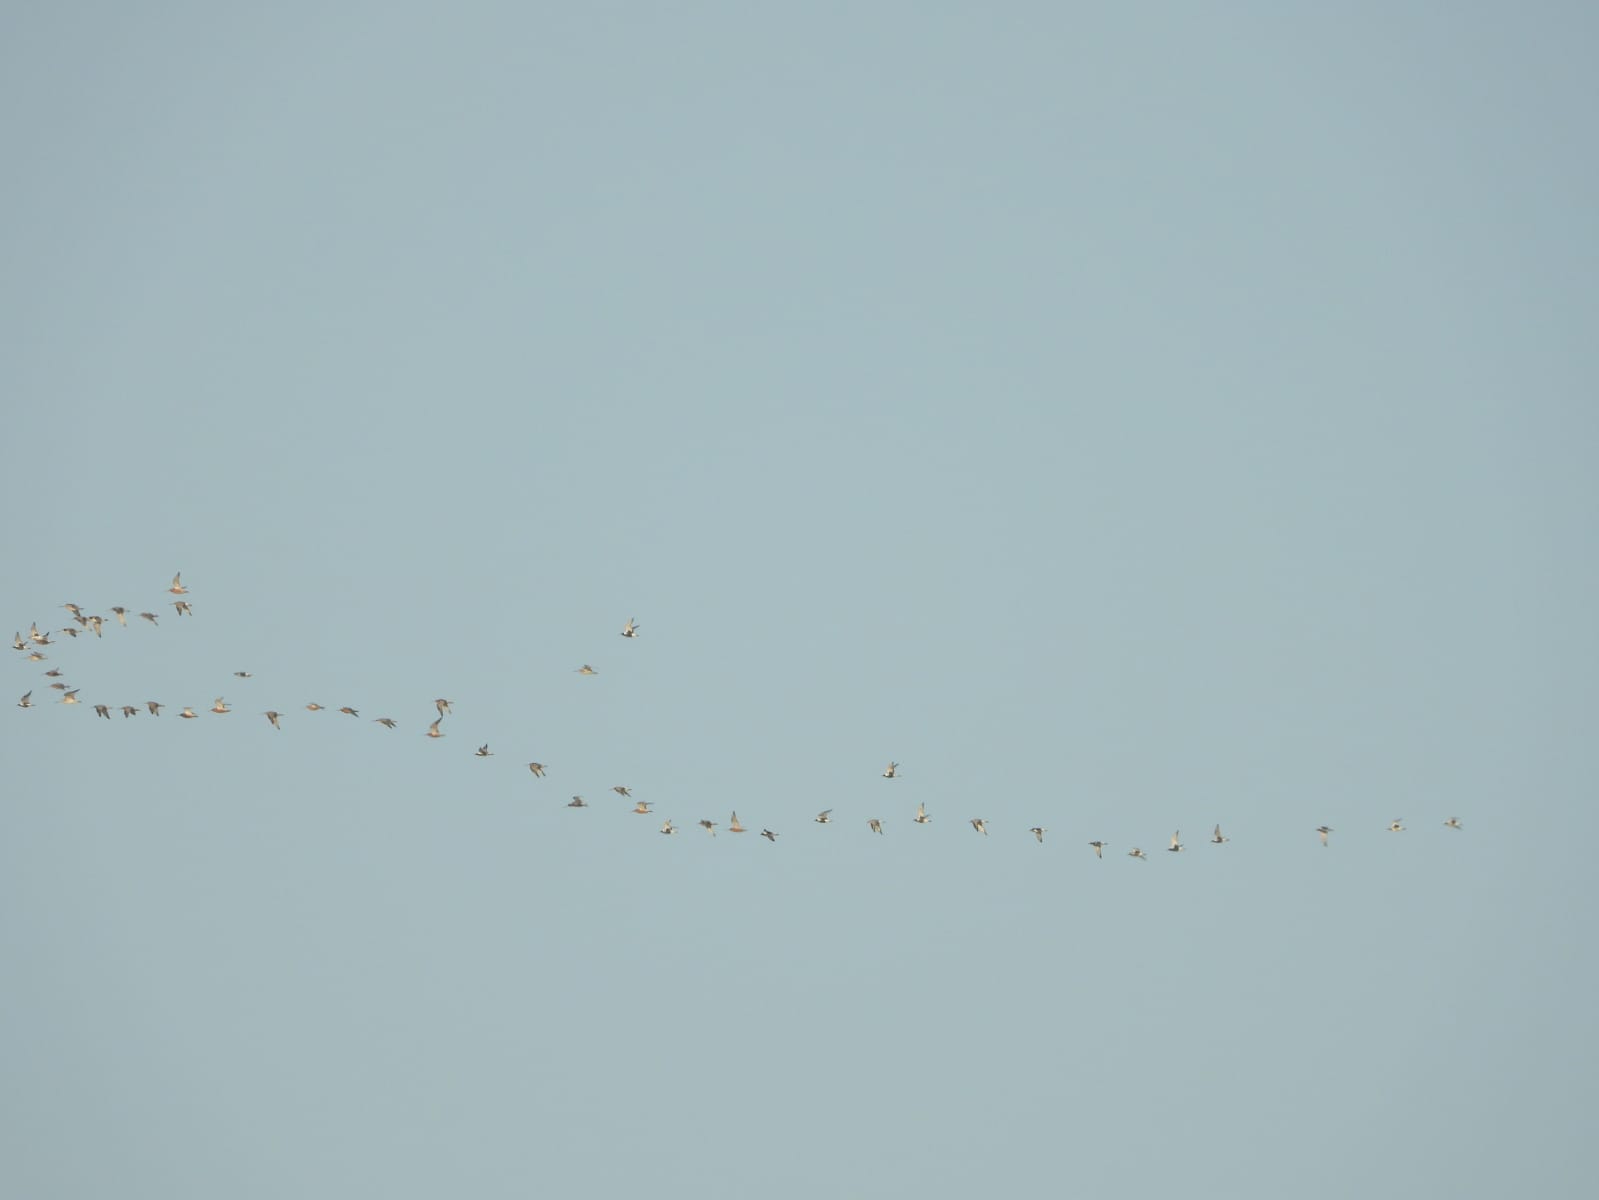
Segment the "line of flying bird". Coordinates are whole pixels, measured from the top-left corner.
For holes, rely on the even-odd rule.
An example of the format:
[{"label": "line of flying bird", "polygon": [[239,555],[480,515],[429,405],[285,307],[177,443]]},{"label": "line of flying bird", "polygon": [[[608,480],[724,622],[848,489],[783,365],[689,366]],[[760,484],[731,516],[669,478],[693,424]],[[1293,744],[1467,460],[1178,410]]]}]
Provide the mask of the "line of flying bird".
[{"label": "line of flying bird", "polygon": [[[99,638],[107,621],[103,616],[85,613],[80,605],[69,602],[62,605],[75,624],[59,628],[59,634],[75,639],[86,631]],[[40,648],[56,644],[49,631],[41,631],[35,621],[27,633],[14,633],[12,647],[34,663],[48,659]],[[179,617],[194,615],[191,603],[181,598],[189,594],[179,571],[166,591],[179,599],[168,601]],[[433,701],[437,714],[423,734],[433,740],[446,736],[441,729],[444,718],[452,713],[454,701],[439,697]],[[60,668],[50,668],[43,673],[53,680],[49,687],[62,693],[58,703],[77,706],[79,690],[62,681]],[[709,819],[698,820],[698,826],[714,837],[719,827],[732,834],[750,832],[734,811],[725,827]],[[126,718],[138,715],[140,705],[92,704],[96,716],[110,719],[113,706]],[[271,708],[262,714],[273,728],[281,731],[284,713]],[[638,638],[640,625],[630,617],[619,634],[626,639]],[[1176,853],[1187,849],[1178,830],[1172,834],[1165,852]],[[220,695],[206,711],[215,714],[230,714],[233,710]],[[120,626],[127,627],[129,610],[121,605],[108,608]],[[988,822],[982,818],[971,818],[968,823],[977,834],[988,836]],[[900,777],[900,763],[891,760],[881,774],[886,780]],[[631,813],[652,814],[653,802],[635,799]],[[926,826],[933,820],[921,802],[912,822]],[[1208,842],[1220,846],[1230,841],[1217,823]],[[525,764],[536,779],[546,777],[546,764],[535,761]],[[151,699],[142,703],[149,715],[158,716],[166,705]],[[1314,830],[1325,848],[1334,828],[1323,824]],[[831,807],[814,816],[814,823],[826,825],[834,823]],[[669,817],[658,830],[662,835],[674,835],[681,830]],[[866,821],[870,832],[881,835],[885,831],[882,819],[873,817]],[[1042,845],[1049,830],[1035,825],[1026,830]],[[398,726],[397,720],[383,715],[371,720],[393,731]],[[31,690],[23,694],[16,706],[23,709],[35,708]],[[1102,859],[1108,843],[1097,839],[1086,844]],[[582,795],[574,795],[566,807],[586,809],[589,805]],[[630,787],[620,785],[610,788],[624,800],[633,800]],[[588,678],[599,673],[587,662],[573,671]],[[1387,832],[1400,833],[1407,831],[1401,818],[1388,823]],[[1445,828],[1457,831],[1464,829],[1459,819],[1451,816],[1442,823]],[[1137,845],[1126,856],[1148,862],[1149,855]],[[360,713],[354,706],[342,706],[333,711],[359,719]],[[495,756],[487,742],[474,751],[474,756],[484,758]],[[178,715],[184,719],[199,719],[193,707],[185,706]],[[157,614],[145,610],[135,615],[156,626]],[[760,836],[775,843],[779,833],[762,827]],[[310,702],[303,707],[310,712],[328,711],[322,703]],[[241,679],[254,678],[250,671],[240,670],[232,674]]]}]

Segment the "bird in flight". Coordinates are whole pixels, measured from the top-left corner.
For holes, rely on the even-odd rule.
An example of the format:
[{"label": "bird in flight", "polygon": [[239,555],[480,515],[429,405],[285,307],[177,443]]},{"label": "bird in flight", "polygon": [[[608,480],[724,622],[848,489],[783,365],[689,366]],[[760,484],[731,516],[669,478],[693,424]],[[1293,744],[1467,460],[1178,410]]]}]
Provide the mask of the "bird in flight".
[{"label": "bird in flight", "polygon": [[81,703],[76,699],[77,693],[80,689],[73,689],[65,692],[60,702],[63,704],[76,704]]},{"label": "bird in flight", "polygon": [[630,618],[621,632],[621,636],[628,638],[637,638],[639,627],[634,619]]},{"label": "bird in flight", "polygon": [[650,814],[653,803],[641,800],[636,802],[634,807],[631,811],[636,814]]},{"label": "bird in flight", "polygon": [[821,812],[814,818],[814,822],[824,824],[831,823],[830,813],[834,810],[830,809]]},{"label": "bird in flight", "polygon": [[1222,844],[1231,840],[1223,835],[1218,824],[1215,827],[1213,835],[1210,841],[1214,844]]},{"label": "bird in flight", "polygon": [[540,778],[544,777],[546,769],[544,764],[537,762],[530,762],[527,765],[531,773],[536,777]]},{"label": "bird in flight", "polygon": [[231,708],[227,705],[222,697],[217,697],[210,711],[214,713],[221,714],[230,712]]},{"label": "bird in flight", "polygon": [[1089,844],[1095,851],[1097,857],[1102,859],[1102,854],[1105,843],[1102,841],[1094,841]]},{"label": "bird in flight", "polygon": [[897,778],[899,766],[897,762],[891,761],[882,773],[884,778]]},{"label": "bird in flight", "polygon": [[926,812],[924,803],[919,803],[917,813],[913,819],[914,823],[925,824],[930,823],[931,818]]},{"label": "bird in flight", "polygon": [[428,730],[424,732],[426,737],[437,739],[445,736],[440,729],[442,717],[429,724]]},{"label": "bird in flight", "polygon": [[1402,824],[1402,819],[1394,819],[1388,827],[1388,832],[1403,832],[1405,830]]},{"label": "bird in flight", "polygon": [[774,832],[768,829],[763,829],[761,836],[774,843],[778,835]]},{"label": "bird in flight", "polygon": [[177,600],[172,602],[178,616],[192,616],[192,607],[189,602],[181,600]]},{"label": "bird in flight", "polygon": [[708,819],[701,819],[698,823],[700,827],[704,828],[713,838],[715,835],[716,823]]},{"label": "bird in flight", "polygon": [[881,819],[873,818],[867,822],[871,831],[877,834],[883,834],[883,829]]},{"label": "bird in flight", "polygon": [[488,743],[485,743],[474,752],[474,755],[480,757],[487,757],[492,756]]},{"label": "bird in flight", "polygon": [[337,710],[341,713],[357,718],[359,717],[358,710],[351,706],[342,706]]},{"label": "bird in flight", "polygon": [[141,618],[145,619],[154,625],[158,625],[157,615],[150,612],[142,612],[138,614]]},{"label": "bird in flight", "polygon": [[243,679],[254,678],[251,672],[241,670],[233,672],[234,676]]},{"label": "bird in flight", "polygon": [[1143,851],[1139,848],[1135,847],[1129,852],[1129,856],[1147,862],[1147,857]]},{"label": "bird in flight", "polygon": [[178,595],[183,595],[188,594],[188,589],[181,583],[181,571],[174,576],[171,587],[168,589],[171,594]]},{"label": "bird in flight", "polygon": [[19,701],[17,706],[23,708],[29,708],[33,706],[31,700],[31,690],[24,694]]},{"label": "bird in flight", "polygon": [[116,616],[118,621],[121,626],[126,627],[127,623],[126,618],[127,609],[122,606],[111,606],[110,610]]},{"label": "bird in flight", "polygon": [[669,817],[663,824],[659,832],[666,835],[675,834],[678,830]]},{"label": "bird in flight", "polygon": [[192,707],[185,706],[179,714],[182,719],[197,719],[197,714],[193,711]]},{"label": "bird in flight", "polygon": [[731,820],[727,830],[732,833],[741,833],[746,831],[746,828],[741,824],[735,810],[731,815]]},{"label": "bird in flight", "polygon": [[92,629],[96,637],[102,637],[103,618],[97,615],[93,615],[86,618],[86,622]]},{"label": "bird in flight", "polygon": [[93,706],[97,717],[103,717],[109,720],[110,718],[109,707],[104,704],[97,704]]},{"label": "bird in flight", "polygon": [[391,718],[385,717],[374,719],[374,723],[378,723],[391,730],[396,728],[397,722]]},{"label": "bird in flight", "polygon": [[150,714],[156,716],[160,716],[160,709],[165,706],[159,702],[151,701],[146,701],[146,706]]},{"label": "bird in flight", "polygon": [[1451,817],[1444,822],[1445,827],[1456,830],[1462,830],[1463,826],[1457,817]]},{"label": "bird in flight", "polygon": [[1180,842],[1180,832],[1174,832],[1171,839],[1170,844],[1167,849],[1171,852],[1182,852],[1185,848]]},{"label": "bird in flight", "polygon": [[1325,847],[1329,845],[1328,838],[1330,833],[1335,831],[1330,827],[1324,825],[1317,828],[1316,832],[1318,833],[1321,843]]},{"label": "bird in flight", "polygon": [[1042,845],[1044,838],[1044,834],[1048,831],[1042,827],[1035,826],[1028,831],[1033,833],[1038,842]]},{"label": "bird in flight", "polygon": [[122,715],[126,718],[136,715],[138,710],[137,706],[133,705],[122,705],[121,708]]},{"label": "bird in flight", "polygon": [[987,837],[986,823],[984,819],[978,818],[972,818],[970,823],[974,830]]},{"label": "bird in flight", "polygon": [[268,710],[263,714],[268,720],[274,729],[282,730],[279,722],[282,714],[274,710]]},{"label": "bird in flight", "polygon": [[594,676],[599,673],[588,664],[584,664],[581,668],[576,669],[574,673],[578,673],[587,676]]},{"label": "bird in flight", "polygon": [[312,712],[324,710],[325,706],[316,702],[311,702],[305,705],[307,710]]},{"label": "bird in flight", "polygon": [[453,701],[443,698],[439,698],[434,701],[439,716],[441,717],[450,713],[452,710]]},{"label": "bird in flight", "polygon": [[618,785],[613,786],[611,790],[624,798],[631,798],[631,792],[629,787]]},{"label": "bird in flight", "polygon": [[589,807],[581,795],[574,795],[566,807],[578,808]]}]

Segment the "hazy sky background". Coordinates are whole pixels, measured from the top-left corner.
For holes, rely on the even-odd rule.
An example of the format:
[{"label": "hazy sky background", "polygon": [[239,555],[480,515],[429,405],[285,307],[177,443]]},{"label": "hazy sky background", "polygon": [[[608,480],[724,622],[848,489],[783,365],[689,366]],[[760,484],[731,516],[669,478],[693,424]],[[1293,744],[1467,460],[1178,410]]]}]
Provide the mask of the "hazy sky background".
[{"label": "hazy sky background", "polygon": [[[1595,432],[1597,19],[1588,5],[1342,4],[244,5],[13,5],[0,19],[0,392],[6,399],[4,632],[69,624],[62,602],[161,615],[12,657],[0,731],[0,1193],[23,1198],[408,1197],[1558,1196],[1578,1194],[1596,1102],[1593,802],[1599,778]],[[151,700],[168,710],[100,722],[88,705]],[[695,828],[734,811],[777,843]],[[457,701],[439,742],[422,738],[436,696]],[[195,615],[178,619],[165,586],[182,569]],[[56,704],[47,667],[81,688],[82,706]],[[635,817],[613,784],[656,806]]]}]

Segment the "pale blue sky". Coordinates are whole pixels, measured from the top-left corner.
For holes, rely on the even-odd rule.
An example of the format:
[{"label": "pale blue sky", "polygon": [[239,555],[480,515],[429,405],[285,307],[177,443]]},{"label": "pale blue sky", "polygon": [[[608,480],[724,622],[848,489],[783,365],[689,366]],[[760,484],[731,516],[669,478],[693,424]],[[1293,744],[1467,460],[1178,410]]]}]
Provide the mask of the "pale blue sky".
[{"label": "pale blue sky", "polygon": [[[768,1196],[1574,1196],[1595,1102],[1593,805],[1596,759],[1595,338],[1599,306],[1596,19],[1585,5],[468,5],[155,5],[12,6],[0,19],[0,393],[7,397],[5,633],[120,604],[163,616],[6,660],[0,850],[0,1193],[29,1198]],[[93,703],[166,702],[165,715],[104,722],[47,689],[54,665]],[[734,810],[777,843],[695,829]],[[441,742],[422,738],[436,695],[458,702]],[[181,568],[196,614],[176,618],[164,588]],[[632,816],[615,783],[657,807]]]}]

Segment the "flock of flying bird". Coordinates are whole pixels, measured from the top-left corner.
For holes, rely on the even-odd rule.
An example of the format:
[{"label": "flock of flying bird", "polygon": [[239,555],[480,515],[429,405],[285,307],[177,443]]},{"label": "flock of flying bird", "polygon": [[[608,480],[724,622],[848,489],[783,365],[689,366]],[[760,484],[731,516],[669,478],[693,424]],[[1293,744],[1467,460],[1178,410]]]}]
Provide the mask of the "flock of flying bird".
[{"label": "flock of flying bird", "polygon": [[[48,660],[42,648],[57,644],[49,630],[41,631],[35,621],[27,634],[15,633],[12,645],[31,664]],[[99,639],[107,622],[103,616],[85,613],[80,605],[69,602],[62,605],[74,623],[60,628],[58,634],[74,639],[87,632]],[[55,667],[43,671],[51,689],[61,692],[59,704],[77,705],[79,690],[62,679],[63,671]],[[178,618],[194,615],[180,571],[173,579],[167,593],[178,598],[168,601]],[[444,718],[452,713],[454,701],[439,697],[433,701],[437,714],[424,733],[433,740],[446,736],[441,729]],[[114,706],[125,719],[139,714],[140,705],[94,703],[95,715],[109,720]],[[271,708],[262,714],[274,729],[281,730],[284,713]],[[233,710],[220,695],[207,710],[214,714],[230,714]],[[637,639],[640,626],[631,617],[621,631],[622,638]],[[724,829],[735,834],[748,832],[735,811]],[[120,626],[126,627],[129,610],[121,605],[108,608]],[[919,803],[913,822],[922,826],[932,823],[924,803]],[[1179,831],[1173,833],[1166,851],[1174,853],[1186,850]],[[1208,842],[1220,846],[1230,841],[1217,823]],[[884,779],[898,779],[900,764],[891,760],[881,774]],[[526,764],[533,777],[545,778],[547,767],[536,760]],[[635,800],[631,813],[651,814],[654,806],[649,801]],[[988,836],[987,821],[981,817],[968,821],[977,834]],[[1315,829],[1323,847],[1328,846],[1332,827],[1323,824]],[[697,824],[714,837],[721,823],[703,818]],[[150,715],[159,716],[164,704],[149,699],[142,704]],[[36,708],[31,688],[16,704],[21,709]],[[826,809],[814,816],[814,823],[831,825],[833,809]],[[373,718],[373,722],[393,731],[399,723],[388,716]],[[883,820],[873,817],[866,822],[872,834],[883,834]],[[669,817],[658,830],[663,835],[677,834],[679,829]],[[1108,843],[1098,840],[1086,843],[1101,859]],[[1130,858],[1148,862],[1146,851],[1136,846],[1126,853]],[[625,800],[633,799],[630,787],[618,785],[610,789]],[[342,706],[333,711],[359,719],[360,713],[354,706]],[[1041,845],[1048,830],[1035,825],[1028,830]],[[583,676],[596,676],[599,672],[586,663],[573,672]],[[572,796],[568,808],[590,807],[582,795]],[[1400,818],[1387,825],[1388,832],[1401,833],[1407,829]],[[135,615],[157,626],[158,614],[146,610]],[[1459,832],[1463,827],[1458,818],[1449,817],[1443,827]],[[477,758],[494,756],[486,742],[473,753]],[[184,719],[199,719],[193,708],[185,706],[178,715]],[[313,713],[327,710],[322,703],[310,702],[303,707]],[[760,836],[775,843],[778,833],[764,827]],[[232,672],[239,679],[253,678],[249,671]]]}]

